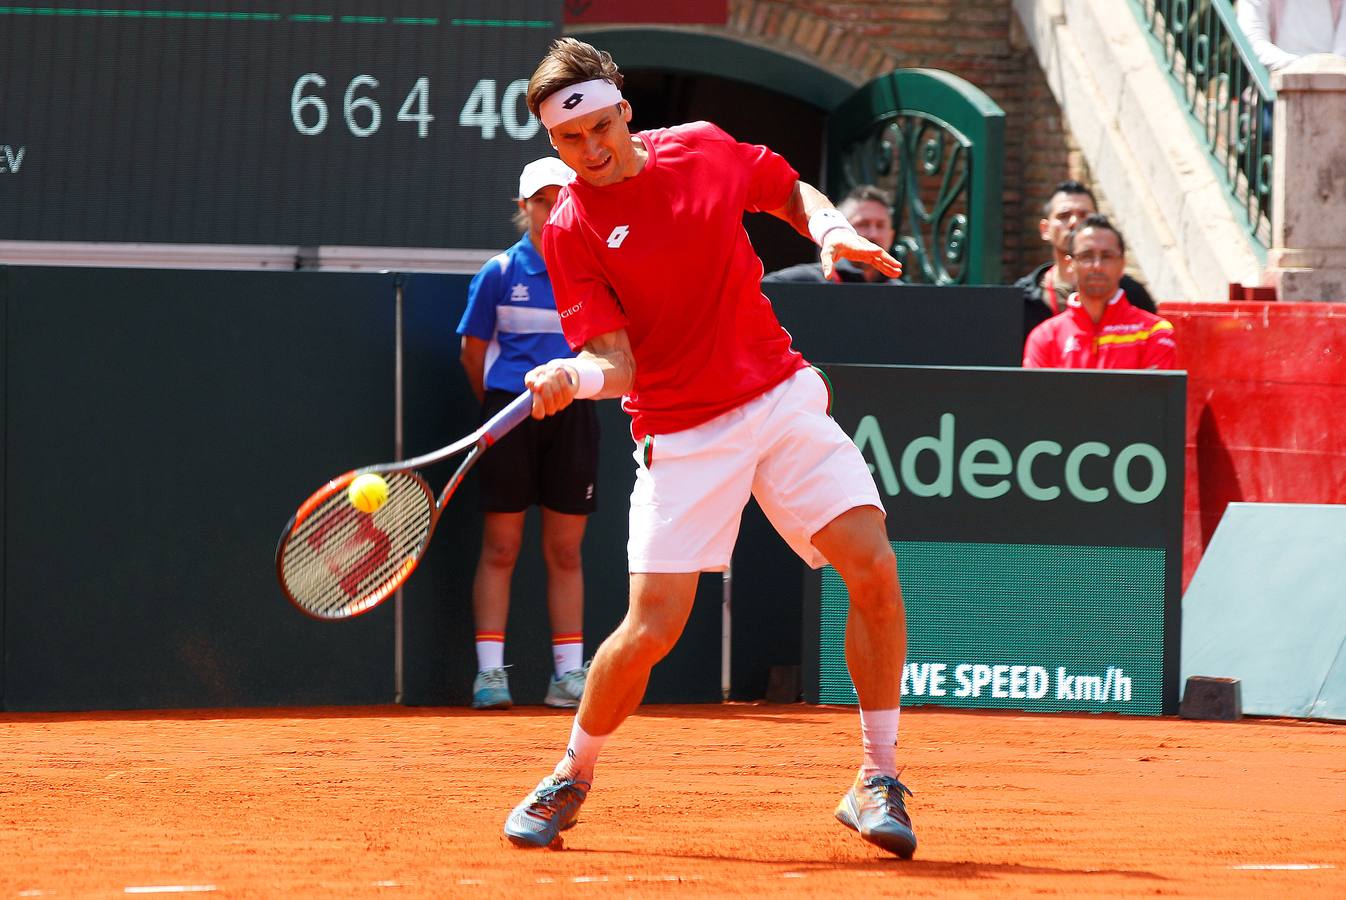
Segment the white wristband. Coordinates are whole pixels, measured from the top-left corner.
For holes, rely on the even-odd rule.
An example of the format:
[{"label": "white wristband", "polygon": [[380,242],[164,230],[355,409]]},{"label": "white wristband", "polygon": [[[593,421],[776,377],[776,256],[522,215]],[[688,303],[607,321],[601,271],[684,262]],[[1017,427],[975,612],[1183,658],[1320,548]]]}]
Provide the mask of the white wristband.
[{"label": "white wristband", "polygon": [[814,213],[809,219],[808,224],[810,235],[816,244],[821,247],[824,239],[829,232],[837,228],[842,228],[855,233],[855,229],[843,215],[836,208],[825,208]]},{"label": "white wristband", "polygon": [[576,389],[575,399],[589,399],[602,391],[605,381],[604,369],[594,360],[586,357],[576,357],[574,358],[552,360],[551,365],[558,368],[566,368],[572,370],[578,378]]}]

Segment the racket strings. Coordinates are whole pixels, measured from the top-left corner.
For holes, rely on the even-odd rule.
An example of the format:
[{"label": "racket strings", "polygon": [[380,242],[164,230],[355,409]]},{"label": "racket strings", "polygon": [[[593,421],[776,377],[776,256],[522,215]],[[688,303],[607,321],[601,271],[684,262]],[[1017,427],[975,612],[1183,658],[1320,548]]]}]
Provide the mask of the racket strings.
[{"label": "racket strings", "polygon": [[362,612],[403,579],[420,553],[429,534],[434,504],[422,481],[407,472],[394,472],[384,476],[389,486],[389,498],[374,514],[362,513],[350,505],[344,489],[335,491],[292,530],[282,554],[280,572],[282,581],[294,601],[321,618],[340,618]]}]

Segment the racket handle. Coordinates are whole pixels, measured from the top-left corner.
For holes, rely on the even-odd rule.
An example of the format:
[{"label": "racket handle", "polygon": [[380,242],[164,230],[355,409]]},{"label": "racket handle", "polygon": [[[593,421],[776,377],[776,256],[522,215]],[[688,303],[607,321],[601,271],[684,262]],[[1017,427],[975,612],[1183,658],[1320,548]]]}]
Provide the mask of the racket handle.
[{"label": "racket handle", "polygon": [[530,416],[532,408],[532,391],[526,390],[519,396],[482,426],[482,440],[487,447],[493,444]]}]

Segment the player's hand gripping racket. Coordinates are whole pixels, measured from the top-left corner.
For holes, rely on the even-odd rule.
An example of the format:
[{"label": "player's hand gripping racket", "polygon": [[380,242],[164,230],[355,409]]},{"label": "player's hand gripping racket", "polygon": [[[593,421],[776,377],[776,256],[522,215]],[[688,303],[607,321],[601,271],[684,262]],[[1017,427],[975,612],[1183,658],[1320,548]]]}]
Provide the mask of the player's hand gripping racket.
[{"label": "player's hand gripping racket", "polygon": [[[343,619],[369,611],[389,596],[412,574],[424,553],[442,510],[480,454],[531,415],[532,393],[527,390],[473,433],[439,450],[401,462],[376,465],[348,472],[330,481],[304,502],[284,529],[276,551],[277,574],[284,594],[299,610],[319,619]],[[371,472],[387,482],[387,498],[371,513],[355,508],[347,490],[357,477]],[[415,470],[453,457],[465,451],[469,451],[437,499],[428,485]]]}]

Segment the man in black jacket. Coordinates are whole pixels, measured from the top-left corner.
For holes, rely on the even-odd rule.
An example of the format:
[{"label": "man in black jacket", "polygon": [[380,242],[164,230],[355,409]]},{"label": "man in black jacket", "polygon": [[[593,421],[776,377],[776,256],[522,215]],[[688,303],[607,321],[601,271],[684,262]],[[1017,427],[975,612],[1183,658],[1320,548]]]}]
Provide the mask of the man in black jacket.
[{"label": "man in black jacket", "polygon": [[[1039,224],[1041,239],[1052,247],[1054,259],[1038,267],[1013,284],[1024,292],[1024,341],[1035,327],[1065,309],[1067,299],[1076,289],[1073,269],[1069,265],[1069,237],[1072,230],[1081,220],[1097,211],[1095,199],[1091,191],[1081,182],[1071,180],[1058,183],[1044,206],[1044,214]],[[1151,313],[1158,312],[1155,303],[1143,285],[1129,276],[1122,275],[1121,287],[1131,305]]]}]

